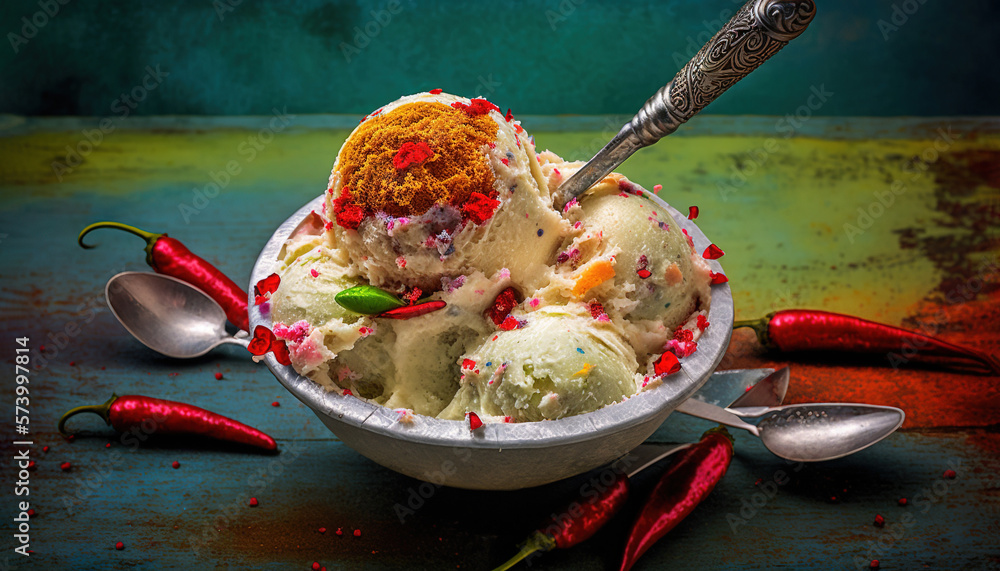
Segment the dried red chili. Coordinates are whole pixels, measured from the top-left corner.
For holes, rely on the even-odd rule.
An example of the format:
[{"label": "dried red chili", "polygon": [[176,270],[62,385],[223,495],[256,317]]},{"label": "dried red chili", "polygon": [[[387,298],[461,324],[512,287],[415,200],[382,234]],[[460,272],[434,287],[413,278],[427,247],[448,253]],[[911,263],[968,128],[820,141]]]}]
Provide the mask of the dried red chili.
[{"label": "dried red chili", "polygon": [[721,426],[707,431],[699,442],[678,453],[674,461],[652,491],[630,531],[619,571],[628,571],[642,554],[686,517],[712,490],[726,472],[733,456],[733,441],[727,430]]},{"label": "dried red chili", "polygon": [[114,228],[127,231],[143,238],[146,242],[146,261],[156,272],[174,277],[202,289],[223,308],[229,321],[242,330],[249,331],[249,321],[247,309],[248,298],[247,293],[234,282],[206,260],[194,254],[178,240],[171,238],[165,233],[159,234],[147,232],[131,226],[115,222],[98,222],[89,225],[82,230],[78,238],[79,245],[87,249],[95,247],[83,243],[84,237],[91,231],[101,228]]},{"label": "dried red chili", "polygon": [[203,436],[220,440],[248,445],[270,451],[277,448],[274,439],[257,429],[223,416],[189,404],[135,395],[113,396],[101,405],[82,406],[71,409],[60,418],[58,425],[59,432],[66,435],[65,422],[74,415],[85,412],[95,412],[117,431],[123,433],[138,428],[144,428],[145,423],[152,423],[158,434],[183,434]]},{"label": "dried red chili", "polygon": [[993,358],[981,352],[952,344],[923,334],[846,315],[824,311],[804,310],[782,310],[757,320],[736,321],[734,328],[753,327],[762,346],[781,351],[833,351],[876,354],[896,355],[901,362],[912,357],[929,356],[970,360],[1000,375],[1000,364]]}]

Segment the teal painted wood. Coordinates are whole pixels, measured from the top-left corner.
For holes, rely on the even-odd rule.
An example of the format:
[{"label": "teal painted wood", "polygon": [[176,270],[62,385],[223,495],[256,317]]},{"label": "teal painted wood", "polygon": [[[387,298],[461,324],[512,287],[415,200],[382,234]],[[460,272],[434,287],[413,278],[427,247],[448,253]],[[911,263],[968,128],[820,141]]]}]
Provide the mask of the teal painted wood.
[{"label": "teal painted wood", "polygon": [[[138,239],[111,232],[92,235],[101,247],[85,253],[74,244],[78,230],[96,218],[132,220],[152,230],[166,229],[242,283],[268,231],[315,192],[304,172],[279,193],[269,186],[243,185],[214,199],[211,208],[186,226],[177,218],[177,196],[183,189],[140,180],[134,190],[114,197],[82,186],[5,188],[0,209],[2,267],[0,271],[0,348],[9,364],[15,336],[29,335],[36,362],[42,343],[49,357],[44,367],[31,373],[35,469],[32,473],[32,560],[13,554],[12,537],[4,535],[0,560],[12,568],[145,569],[307,569],[316,560],[330,569],[488,569],[506,559],[537,522],[575,497],[595,473],[528,491],[489,493],[437,488],[383,469],[345,447],[241,350],[225,347],[192,362],[160,357],[131,339],[103,306],[103,282],[116,271],[145,269]],[[637,569],[769,568],[856,568],[856,564],[877,557],[885,568],[996,568],[1000,563],[1000,505],[997,500],[1000,437],[993,430],[955,430],[902,433],[853,457],[799,469],[769,455],[755,438],[736,432],[736,457],[729,473],[703,506],[644,557]],[[87,432],[70,445],[55,434],[56,418],[73,405],[103,402],[112,391],[187,401],[254,425],[277,438],[282,455],[249,454],[220,446],[161,441],[132,450],[95,417],[80,416],[70,427]],[[543,554],[532,568],[590,570],[614,568],[631,514],[627,512],[591,540],[572,550]],[[710,424],[673,415],[649,441],[665,444],[695,440]],[[11,415],[0,415],[0,456],[13,456]],[[657,475],[654,470],[637,478],[633,496],[640,498]],[[14,496],[3,493],[3,513],[13,517]],[[872,525],[875,514],[882,514],[890,526],[880,529]],[[956,480],[941,479],[945,469],[957,470]],[[74,465],[69,473],[58,468],[66,460]],[[910,507],[896,505],[899,497],[910,498]],[[245,504],[251,496],[261,503],[253,509]],[[253,206],[265,196],[270,208]]]},{"label": "teal painted wood", "polygon": [[[16,0],[0,3],[0,22],[6,41],[0,52],[0,112],[49,115],[106,115],[126,108],[113,102],[142,82],[150,65],[166,74],[130,114],[269,114],[273,106],[286,106],[294,113],[365,113],[404,94],[438,87],[466,96],[481,95],[520,114],[633,114],[643,102],[672,77],[744,0],[607,1],[549,0],[482,2],[437,2],[429,0],[299,0],[292,2],[257,2],[190,0],[175,2],[71,2],[49,18],[35,0]],[[823,115],[919,115],[1000,114],[1000,79],[981,59],[996,53],[1000,27],[996,4],[987,0],[965,1],[959,10],[949,2],[852,0],[819,3],[817,16],[807,32],[709,108],[714,114],[791,114],[811,96],[810,88],[824,86],[836,95],[823,107]]]}]

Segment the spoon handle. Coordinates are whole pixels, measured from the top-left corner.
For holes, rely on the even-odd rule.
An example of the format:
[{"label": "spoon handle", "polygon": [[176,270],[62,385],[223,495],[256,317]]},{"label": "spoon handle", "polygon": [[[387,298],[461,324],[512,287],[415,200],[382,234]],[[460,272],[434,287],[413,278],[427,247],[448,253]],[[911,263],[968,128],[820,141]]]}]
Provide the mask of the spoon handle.
[{"label": "spoon handle", "polygon": [[250,341],[249,337],[243,336],[228,336],[220,339],[220,343],[226,343],[238,345],[244,348],[248,347]]},{"label": "spoon handle", "polygon": [[560,205],[581,194],[617,167],[639,148],[651,145],[678,128],[738,81],[747,75],[805,30],[815,14],[814,0],[750,0],[733,17],[676,75],[672,81],[657,91],[611,141],[558,189],[557,201]]},{"label": "spoon handle", "polygon": [[744,421],[738,416],[720,407],[692,399],[688,399],[675,409],[675,411],[699,418],[719,423],[734,428],[745,430],[754,435],[759,437],[759,432],[757,426],[748,423]]}]

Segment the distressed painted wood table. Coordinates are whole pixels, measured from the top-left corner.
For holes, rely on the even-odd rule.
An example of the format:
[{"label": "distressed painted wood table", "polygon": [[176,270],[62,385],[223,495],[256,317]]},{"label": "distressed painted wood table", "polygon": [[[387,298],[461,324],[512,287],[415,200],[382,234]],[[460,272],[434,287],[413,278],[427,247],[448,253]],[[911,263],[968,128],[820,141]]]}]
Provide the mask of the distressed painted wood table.
[{"label": "distressed painted wood table", "polygon": [[[437,488],[388,471],[346,448],[241,349],[229,347],[191,361],[168,360],[135,342],[107,311],[102,294],[105,281],[118,271],[146,269],[139,239],[108,231],[92,235],[100,247],[86,252],[76,245],[76,233],[90,221],[115,220],[172,234],[243,284],[259,249],[278,222],[323,190],[336,152],[356,118],[278,114],[259,118],[129,118],[102,130],[100,119],[0,119],[0,351],[7,366],[0,414],[4,529],[0,568],[91,569],[309,569],[314,560],[329,569],[489,569],[509,557],[532,526],[578,492],[591,475],[524,491],[489,493]],[[996,355],[1000,349],[1000,219],[1000,122],[993,119],[828,119],[801,117],[704,117],[630,160],[621,170],[646,187],[663,184],[662,197],[682,210],[698,204],[702,228],[727,252],[722,262],[731,280],[739,320],[794,306],[839,311],[929,332]],[[792,466],[768,454],[755,439],[736,433],[736,456],[727,476],[702,506],[644,557],[638,568],[858,568],[877,558],[884,569],[1000,568],[1000,406],[999,378],[877,358],[792,357],[763,352],[749,330],[737,331],[722,368],[792,366],[788,402],[855,401],[901,406],[909,415],[902,431],[853,457],[816,465]],[[124,441],[94,416],[72,421],[81,436],[68,443],[55,430],[56,419],[69,407],[105,401],[112,392],[186,401],[242,420],[277,437],[282,453],[272,456],[176,440]],[[539,147],[584,159],[609,138],[625,118],[524,117]],[[629,513],[584,544],[532,560],[533,569],[617,569]],[[17,496],[14,433],[15,348],[27,336],[30,359],[30,496]],[[710,424],[674,414],[649,440],[658,443],[694,441]],[[18,501],[30,501],[30,559],[14,552]],[[649,473],[638,482],[637,497],[652,483]],[[885,517],[886,527],[873,526],[876,513]]]}]

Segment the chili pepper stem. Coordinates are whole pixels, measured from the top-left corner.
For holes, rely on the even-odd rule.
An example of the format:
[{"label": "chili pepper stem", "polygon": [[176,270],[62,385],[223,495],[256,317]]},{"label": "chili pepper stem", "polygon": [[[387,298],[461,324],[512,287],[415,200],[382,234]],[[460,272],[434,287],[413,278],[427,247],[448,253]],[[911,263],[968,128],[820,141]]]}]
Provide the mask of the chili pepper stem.
[{"label": "chili pepper stem", "polygon": [[553,538],[541,532],[536,531],[531,537],[522,544],[519,552],[509,560],[498,567],[493,571],[506,571],[536,551],[548,551],[554,548],[556,544]]},{"label": "chili pepper stem", "polygon": [[761,345],[765,347],[769,347],[768,324],[773,315],[773,313],[759,319],[734,321],[733,329],[748,327],[753,329]]},{"label": "chili pepper stem", "polygon": [[117,394],[112,394],[111,399],[100,405],[87,405],[74,408],[66,412],[60,419],[58,423],[58,431],[65,436],[69,434],[65,430],[65,423],[71,417],[77,414],[85,412],[92,412],[97,414],[102,417],[109,426],[111,422],[109,414],[112,405],[118,398]]},{"label": "chili pepper stem", "polygon": [[132,226],[121,223],[109,221],[103,221],[91,224],[85,227],[78,236],[78,243],[82,248],[87,249],[97,247],[94,245],[88,245],[83,242],[84,237],[93,230],[101,228],[114,228],[126,231],[142,238],[146,241],[146,245],[145,250],[147,255],[146,260],[147,264],[153,266],[152,250],[158,238],[167,234],[159,234],[145,231]]}]

